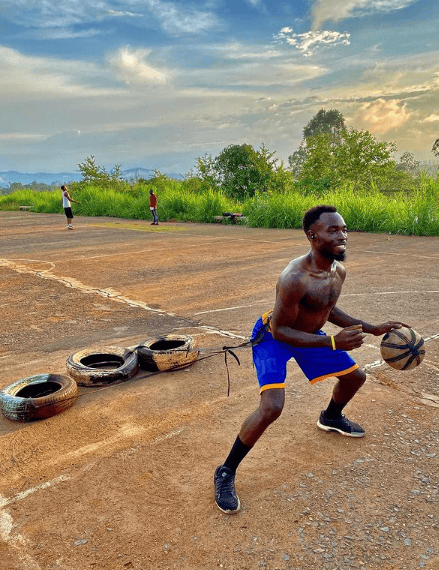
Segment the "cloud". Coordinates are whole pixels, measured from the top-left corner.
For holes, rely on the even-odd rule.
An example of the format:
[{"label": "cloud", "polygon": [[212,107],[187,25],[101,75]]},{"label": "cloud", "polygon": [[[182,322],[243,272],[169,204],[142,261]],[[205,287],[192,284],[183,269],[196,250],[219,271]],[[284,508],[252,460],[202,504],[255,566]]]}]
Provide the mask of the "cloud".
[{"label": "cloud", "polygon": [[422,122],[428,122],[426,123],[435,122],[439,121],[439,115],[432,113],[434,114],[432,114],[425,118]]},{"label": "cloud", "polygon": [[[121,0],[118,4],[120,9],[114,10],[110,2],[105,0],[2,0],[2,10],[8,13],[8,18],[21,26],[33,28],[67,28],[77,25],[100,22],[105,19],[119,17],[141,18],[147,14],[152,14],[159,20],[161,28],[171,35],[196,34],[205,32],[217,24],[217,19],[213,12],[198,9],[194,7],[177,5],[171,2],[165,2],[161,0]],[[130,8],[135,7],[135,12]],[[147,23],[151,19],[145,19]]]},{"label": "cloud", "polygon": [[313,8],[313,29],[315,30],[322,26],[323,23],[329,20],[335,22],[351,17],[358,17],[370,14],[384,12],[384,13],[402,9],[418,1],[419,0],[317,0]]},{"label": "cloud", "polygon": [[[0,46],[0,75],[3,79],[0,83],[0,96],[4,102],[8,101],[14,103],[18,100],[27,100],[33,97],[48,99],[61,99],[67,97],[103,96],[111,94],[122,93],[103,67],[90,62],[66,60],[24,55],[13,49]],[[111,88],[107,87],[110,82],[114,83]]]},{"label": "cloud", "polygon": [[38,39],[51,39],[49,40],[59,39],[64,40],[68,38],[71,39],[85,38],[92,37],[98,35],[102,35],[102,30],[96,28],[78,31],[74,31],[69,28],[50,28],[48,29],[41,29],[37,31],[32,34],[27,34],[27,38],[31,36]]},{"label": "cloud", "polygon": [[396,99],[392,100],[385,100],[381,98],[373,102],[363,104],[360,110],[362,117],[367,129],[375,133],[383,134],[390,130],[398,127],[405,123],[409,118],[411,114],[407,109],[406,104],[400,100]]},{"label": "cloud", "polygon": [[112,17],[131,17],[129,18],[136,17],[143,17],[143,14],[134,13],[129,11],[121,11],[109,10],[105,10],[106,14]]},{"label": "cloud", "polygon": [[294,33],[293,28],[289,27],[284,27],[274,37],[275,40],[293,46],[298,50],[306,57],[312,56],[318,47],[333,45],[350,45],[350,34],[331,31],[311,31],[299,34]]},{"label": "cloud", "polygon": [[134,5],[145,6],[160,22],[163,30],[171,35],[190,34],[196,34],[205,32],[218,24],[217,19],[213,12],[200,10],[189,6],[182,7],[170,2],[163,2],[160,0],[129,0]]},{"label": "cloud", "polygon": [[139,49],[137,50],[131,50],[127,47],[119,49],[116,53],[109,57],[109,62],[111,66],[116,72],[118,77],[128,84],[135,84],[140,85],[162,83],[164,83],[168,80],[166,74],[152,67],[146,63],[146,57],[150,54],[150,50]]}]

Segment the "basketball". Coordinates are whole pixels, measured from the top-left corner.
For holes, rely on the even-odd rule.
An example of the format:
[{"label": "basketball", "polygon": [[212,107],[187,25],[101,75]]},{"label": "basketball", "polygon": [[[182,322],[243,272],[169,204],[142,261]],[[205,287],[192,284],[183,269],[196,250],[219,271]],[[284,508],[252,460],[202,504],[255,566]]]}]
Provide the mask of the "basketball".
[{"label": "basketball", "polygon": [[422,361],[425,355],[424,342],[423,338],[414,329],[403,327],[398,329],[393,329],[383,337],[380,348],[382,357],[386,363],[396,370],[408,370],[417,367]]}]

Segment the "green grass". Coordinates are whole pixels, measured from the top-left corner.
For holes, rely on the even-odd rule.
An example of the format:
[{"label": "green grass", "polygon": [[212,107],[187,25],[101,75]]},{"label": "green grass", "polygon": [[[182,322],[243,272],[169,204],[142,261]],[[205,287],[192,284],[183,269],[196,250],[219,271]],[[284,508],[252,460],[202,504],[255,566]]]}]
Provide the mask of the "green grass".
[{"label": "green grass", "polygon": [[[406,192],[383,194],[374,187],[358,190],[346,185],[318,194],[306,194],[298,192],[259,194],[241,203],[226,197],[222,192],[210,188],[202,192],[191,192],[183,182],[171,180],[155,190],[158,197],[158,214],[161,221],[201,222],[206,223],[213,222],[213,217],[226,212],[242,212],[247,218],[249,227],[280,228],[300,228],[303,214],[307,209],[318,204],[331,204],[337,207],[344,218],[350,230],[377,233],[434,236],[439,236],[439,181],[424,176],[420,179],[418,188],[410,194]],[[90,185],[76,185],[72,191],[73,197],[82,204],[72,204],[74,215],[91,216],[105,216],[126,219],[152,220],[149,208],[149,188],[154,186],[137,184],[133,186],[126,185],[120,189],[102,188]],[[34,212],[63,214],[60,189],[50,192],[35,192],[31,190],[21,190],[12,194],[0,196],[0,210],[18,210],[19,205],[32,205]]]}]

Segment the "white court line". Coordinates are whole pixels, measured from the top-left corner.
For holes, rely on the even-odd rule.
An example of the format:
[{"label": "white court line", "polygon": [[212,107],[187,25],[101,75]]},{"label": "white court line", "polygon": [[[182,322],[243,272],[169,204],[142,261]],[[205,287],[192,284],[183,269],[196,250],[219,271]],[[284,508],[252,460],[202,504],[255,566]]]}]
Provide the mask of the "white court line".
[{"label": "white court line", "polygon": [[70,479],[68,476],[60,476],[52,480],[22,492],[15,495],[9,498],[3,497],[0,493],[0,537],[5,543],[9,543],[12,548],[16,550],[18,556],[23,565],[26,570],[42,570],[37,562],[26,552],[27,548],[27,540],[20,534],[14,530],[16,526],[11,515],[3,507],[21,500],[38,491],[52,486],[53,484]]},{"label": "white court line", "polygon": [[266,305],[267,304],[271,302],[269,301],[264,301],[263,300],[247,305],[237,306],[218,309],[194,313],[194,316],[198,315],[214,313],[218,312],[231,311],[229,310],[241,309],[259,305],[262,304]]},{"label": "white court line", "polygon": [[48,280],[53,280],[67,287],[75,289],[87,293],[94,294],[114,300],[118,302],[124,303],[130,306],[140,308],[150,312],[168,316],[174,317],[177,315],[161,310],[150,307],[143,302],[130,299],[121,295],[120,294],[109,289],[99,289],[88,286],[75,279],[66,277],[61,277],[41,271],[34,270],[25,267],[10,260],[0,259],[0,266],[7,267],[19,273],[32,274]]},{"label": "white court line", "polygon": [[340,295],[340,300],[344,297],[360,296],[371,295],[369,296],[382,295],[393,295],[414,294],[418,294],[429,293],[427,294],[435,293],[439,293],[439,290],[421,290],[419,291],[413,290],[411,291],[380,291],[360,293],[349,293]]},{"label": "white court line", "polygon": [[28,496],[40,490],[45,489],[52,486],[53,484],[71,479],[69,476],[63,476],[63,475],[54,479],[27,490],[19,493],[9,498],[5,498],[0,496],[0,509],[8,505],[24,499]]},{"label": "white court line", "polygon": [[[370,253],[384,255],[388,255],[401,256],[408,257],[410,256],[423,259],[435,259],[439,260],[439,256],[426,256],[415,254],[405,253],[407,252],[401,253],[400,253],[384,251],[362,250],[358,249],[354,251],[356,251],[366,253]],[[350,248],[349,251],[353,251]]]}]

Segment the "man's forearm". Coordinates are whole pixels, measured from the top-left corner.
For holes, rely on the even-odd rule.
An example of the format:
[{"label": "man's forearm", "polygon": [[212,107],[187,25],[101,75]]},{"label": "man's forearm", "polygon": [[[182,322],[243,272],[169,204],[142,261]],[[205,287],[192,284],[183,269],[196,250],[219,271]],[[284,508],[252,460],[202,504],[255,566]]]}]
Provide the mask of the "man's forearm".
[{"label": "man's forearm", "polygon": [[319,347],[331,347],[331,340],[329,336],[310,333],[285,326],[281,326],[279,327],[273,327],[272,335],[275,339],[297,347],[310,347],[314,348]]},{"label": "man's forearm", "polygon": [[373,327],[368,323],[359,319],[353,317],[343,311],[337,307],[334,307],[331,312],[328,318],[328,321],[342,328],[345,328],[350,326],[355,325],[361,324],[363,327],[363,331],[367,333]]}]

